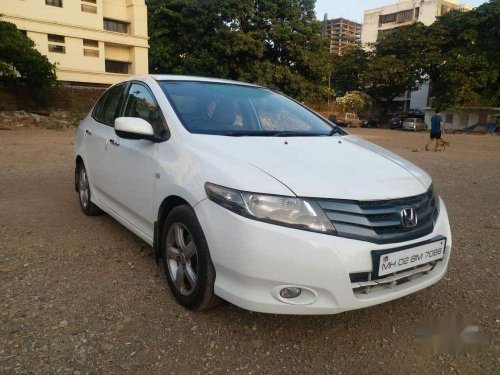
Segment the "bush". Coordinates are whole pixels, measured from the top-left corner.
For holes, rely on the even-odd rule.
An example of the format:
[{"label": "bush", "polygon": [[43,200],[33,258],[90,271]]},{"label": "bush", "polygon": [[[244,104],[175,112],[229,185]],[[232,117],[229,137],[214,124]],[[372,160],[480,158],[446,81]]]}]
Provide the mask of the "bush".
[{"label": "bush", "polygon": [[337,104],[346,112],[354,113],[358,114],[367,108],[367,102],[363,94],[358,91],[352,91],[347,93],[342,97],[336,99]]},{"label": "bush", "polygon": [[36,50],[34,42],[20,31],[17,28],[14,24],[0,20],[0,76],[6,83],[24,83],[30,87],[47,87],[55,83],[56,79],[55,65],[51,63],[46,57]]}]

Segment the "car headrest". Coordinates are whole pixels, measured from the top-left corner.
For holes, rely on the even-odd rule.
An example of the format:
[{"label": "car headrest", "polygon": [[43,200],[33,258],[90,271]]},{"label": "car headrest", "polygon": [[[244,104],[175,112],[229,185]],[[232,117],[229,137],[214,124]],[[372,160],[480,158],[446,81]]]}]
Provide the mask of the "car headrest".
[{"label": "car headrest", "polygon": [[212,121],[219,123],[227,124],[232,125],[236,120],[237,112],[234,106],[231,102],[227,101],[220,101],[217,105],[212,116]]}]

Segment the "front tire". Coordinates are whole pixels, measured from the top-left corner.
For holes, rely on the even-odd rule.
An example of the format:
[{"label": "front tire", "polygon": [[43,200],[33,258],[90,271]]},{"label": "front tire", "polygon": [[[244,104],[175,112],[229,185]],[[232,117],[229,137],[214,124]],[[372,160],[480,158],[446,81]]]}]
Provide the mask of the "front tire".
[{"label": "front tire", "polygon": [[178,302],[187,309],[199,311],[206,310],[216,306],[221,300],[214,294],[215,270],[210,255],[207,243],[201,227],[192,208],[186,204],[175,208],[168,215],[162,228],[161,247],[164,268],[167,281],[172,293]]},{"label": "front tire", "polygon": [[94,216],[99,215],[103,213],[101,209],[94,204],[91,200],[91,196],[90,185],[87,172],[83,162],[82,162],[77,165],[77,171],[76,169],[77,177],[77,190],[79,198],[80,206],[83,212],[88,216]]}]

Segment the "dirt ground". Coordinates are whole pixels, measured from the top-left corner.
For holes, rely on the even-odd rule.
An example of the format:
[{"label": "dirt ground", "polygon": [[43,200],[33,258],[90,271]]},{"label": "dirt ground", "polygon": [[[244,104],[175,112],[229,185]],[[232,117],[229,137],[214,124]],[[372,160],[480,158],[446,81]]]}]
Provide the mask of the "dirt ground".
[{"label": "dirt ground", "polygon": [[[390,149],[422,167],[432,175],[436,189],[446,202],[451,220],[454,244],[449,271],[441,282],[416,294],[372,308],[329,316],[283,316],[252,313],[226,303],[209,313],[191,313],[177,305],[166,286],[162,270],[156,267],[151,248],[108,216],[87,217],[81,213],[73,186],[73,130],[18,129],[0,131],[0,373],[89,374],[131,373],[144,374],[234,373],[241,374],[313,373],[358,374],[500,374],[500,285],[499,281],[500,199],[500,136],[448,135],[452,147],[440,153],[422,151],[428,134],[358,128],[354,133]],[[417,345],[415,335],[423,320],[444,318],[450,314],[461,314],[478,326],[487,343],[480,354],[429,353]]]}]

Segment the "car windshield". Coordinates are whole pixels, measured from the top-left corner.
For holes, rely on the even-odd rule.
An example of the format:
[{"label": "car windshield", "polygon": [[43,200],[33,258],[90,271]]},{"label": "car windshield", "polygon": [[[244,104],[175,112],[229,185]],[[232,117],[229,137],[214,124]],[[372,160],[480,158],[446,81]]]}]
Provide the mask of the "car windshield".
[{"label": "car windshield", "polygon": [[328,122],[294,101],[284,96],[264,88],[235,84],[189,81],[160,81],[159,83],[185,128],[191,133],[230,136],[329,136],[335,134],[347,134],[338,127]]}]

